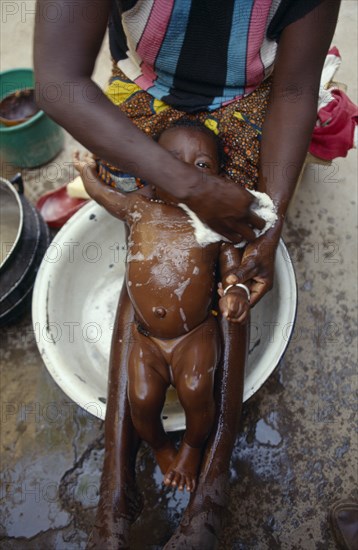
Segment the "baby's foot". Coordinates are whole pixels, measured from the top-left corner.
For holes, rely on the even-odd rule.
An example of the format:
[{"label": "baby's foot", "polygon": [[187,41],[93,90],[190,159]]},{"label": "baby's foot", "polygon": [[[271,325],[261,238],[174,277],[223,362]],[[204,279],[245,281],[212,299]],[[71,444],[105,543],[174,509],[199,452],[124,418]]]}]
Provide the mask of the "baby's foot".
[{"label": "baby's foot", "polygon": [[164,444],[160,449],[154,450],[155,457],[163,475],[167,472],[170,465],[174,462],[177,455],[177,451],[174,445],[169,441]]},{"label": "baby's foot", "polygon": [[202,447],[192,447],[183,440],[177,455],[165,474],[164,480],[164,484],[168,486],[177,487],[182,492],[185,486],[188,492],[195,492],[197,475],[201,459],[201,455]]}]

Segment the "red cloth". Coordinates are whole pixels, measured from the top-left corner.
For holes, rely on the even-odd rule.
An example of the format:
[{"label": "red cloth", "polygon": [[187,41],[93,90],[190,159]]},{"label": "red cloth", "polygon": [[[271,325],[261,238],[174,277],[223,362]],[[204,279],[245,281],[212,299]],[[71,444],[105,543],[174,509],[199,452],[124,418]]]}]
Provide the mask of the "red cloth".
[{"label": "red cloth", "polygon": [[337,57],[341,58],[341,55],[339,51],[336,46],[333,46],[328,52],[329,55],[335,55]]},{"label": "red cloth", "polygon": [[335,89],[331,91],[333,98],[326,106],[321,108],[318,112],[318,124],[314,129],[309,150],[313,155],[326,160],[331,160],[337,157],[346,157],[349,150],[353,147],[355,126],[358,124],[358,109],[343,91]]}]

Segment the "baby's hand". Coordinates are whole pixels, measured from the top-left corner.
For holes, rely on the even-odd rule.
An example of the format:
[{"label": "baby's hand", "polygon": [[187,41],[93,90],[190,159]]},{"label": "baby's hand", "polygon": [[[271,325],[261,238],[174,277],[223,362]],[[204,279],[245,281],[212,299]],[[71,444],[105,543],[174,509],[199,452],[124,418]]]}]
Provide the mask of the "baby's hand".
[{"label": "baby's hand", "polygon": [[86,177],[87,170],[92,170],[96,169],[96,165],[95,161],[90,153],[85,152],[82,159],[80,157],[80,153],[77,149],[73,154],[72,158],[75,169],[79,172],[82,178]]},{"label": "baby's hand", "polygon": [[[236,323],[241,323],[245,321],[250,311],[250,303],[246,292],[243,288],[232,286],[224,296],[224,289],[222,283],[219,283],[218,293],[221,297],[219,301],[219,307],[222,314],[227,320]],[[226,287],[230,284],[235,284],[235,281],[231,281],[231,277],[230,275],[226,282]]]},{"label": "baby's hand", "polygon": [[73,154],[72,158],[73,162],[75,168],[79,173],[83,182],[85,189],[91,197],[96,199],[96,194],[103,183],[98,177],[96,169],[96,163],[94,159],[91,154],[87,152],[83,155],[82,160],[80,157],[80,153],[77,149]]}]

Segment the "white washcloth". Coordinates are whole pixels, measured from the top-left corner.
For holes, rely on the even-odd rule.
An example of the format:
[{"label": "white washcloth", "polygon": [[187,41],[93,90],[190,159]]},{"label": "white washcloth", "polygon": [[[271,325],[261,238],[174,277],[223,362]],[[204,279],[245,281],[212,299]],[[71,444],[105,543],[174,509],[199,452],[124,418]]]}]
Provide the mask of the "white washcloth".
[{"label": "white washcloth", "polygon": [[[266,222],[262,230],[254,228],[254,232],[257,238],[264,233],[275,224],[277,218],[277,214],[275,206],[271,198],[265,193],[252,190],[248,190],[254,195],[256,199],[251,206],[251,210]],[[194,229],[195,237],[199,245],[204,247],[206,245],[220,241],[224,241],[229,242],[226,238],[211,229],[201,221],[195,213],[186,205],[182,203],[177,204],[186,212],[190,219],[190,222]],[[244,247],[248,242],[244,240],[234,246],[240,248]]]},{"label": "white washcloth", "polygon": [[332,47],[329,51],[325,59],[324,67],[323,67],[321,75],[320,85],[318,103],[318,111],[322,108],[326,106],[333,98],[330,90],[335,88],[334,87],[328,88],[329,83],[332,81],[341,64],[341,57],[339,51],[336,47]]}]

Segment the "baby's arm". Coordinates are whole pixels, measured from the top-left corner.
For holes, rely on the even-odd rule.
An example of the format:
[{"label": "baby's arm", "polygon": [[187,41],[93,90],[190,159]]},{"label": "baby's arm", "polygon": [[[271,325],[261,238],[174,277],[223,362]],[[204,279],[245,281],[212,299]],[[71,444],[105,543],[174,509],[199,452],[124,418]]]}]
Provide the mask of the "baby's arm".
[{"label": "baby's arm", "polygon": [[237,323],[242,323],[248,316],[250,309],[250,302],[247,293],[244,288],[232,286],[224,296],[225,289],[229,286],[238,283],[239,279],[234,273],[238,271],[244,251],[240,248],[236,248],[230,243],[222,243],[220,253],[220,270],[222,282],[219,285],[218,293],[221,297],[219,301],[219,307],[222,314],[229,321]]},{"label": "baby's arm", "polygon": [[132,202],[132,195],[124,194],[106,184],[99,178],[97,174],[95,161],[89,153],[85,153],[82,159],[80,158],[80,154],[77,150],[73,155],[73,163],[75,168],[80,174],[87,192],[95,201],[106,209],[112,215],[124,221],[126,218]]}]

